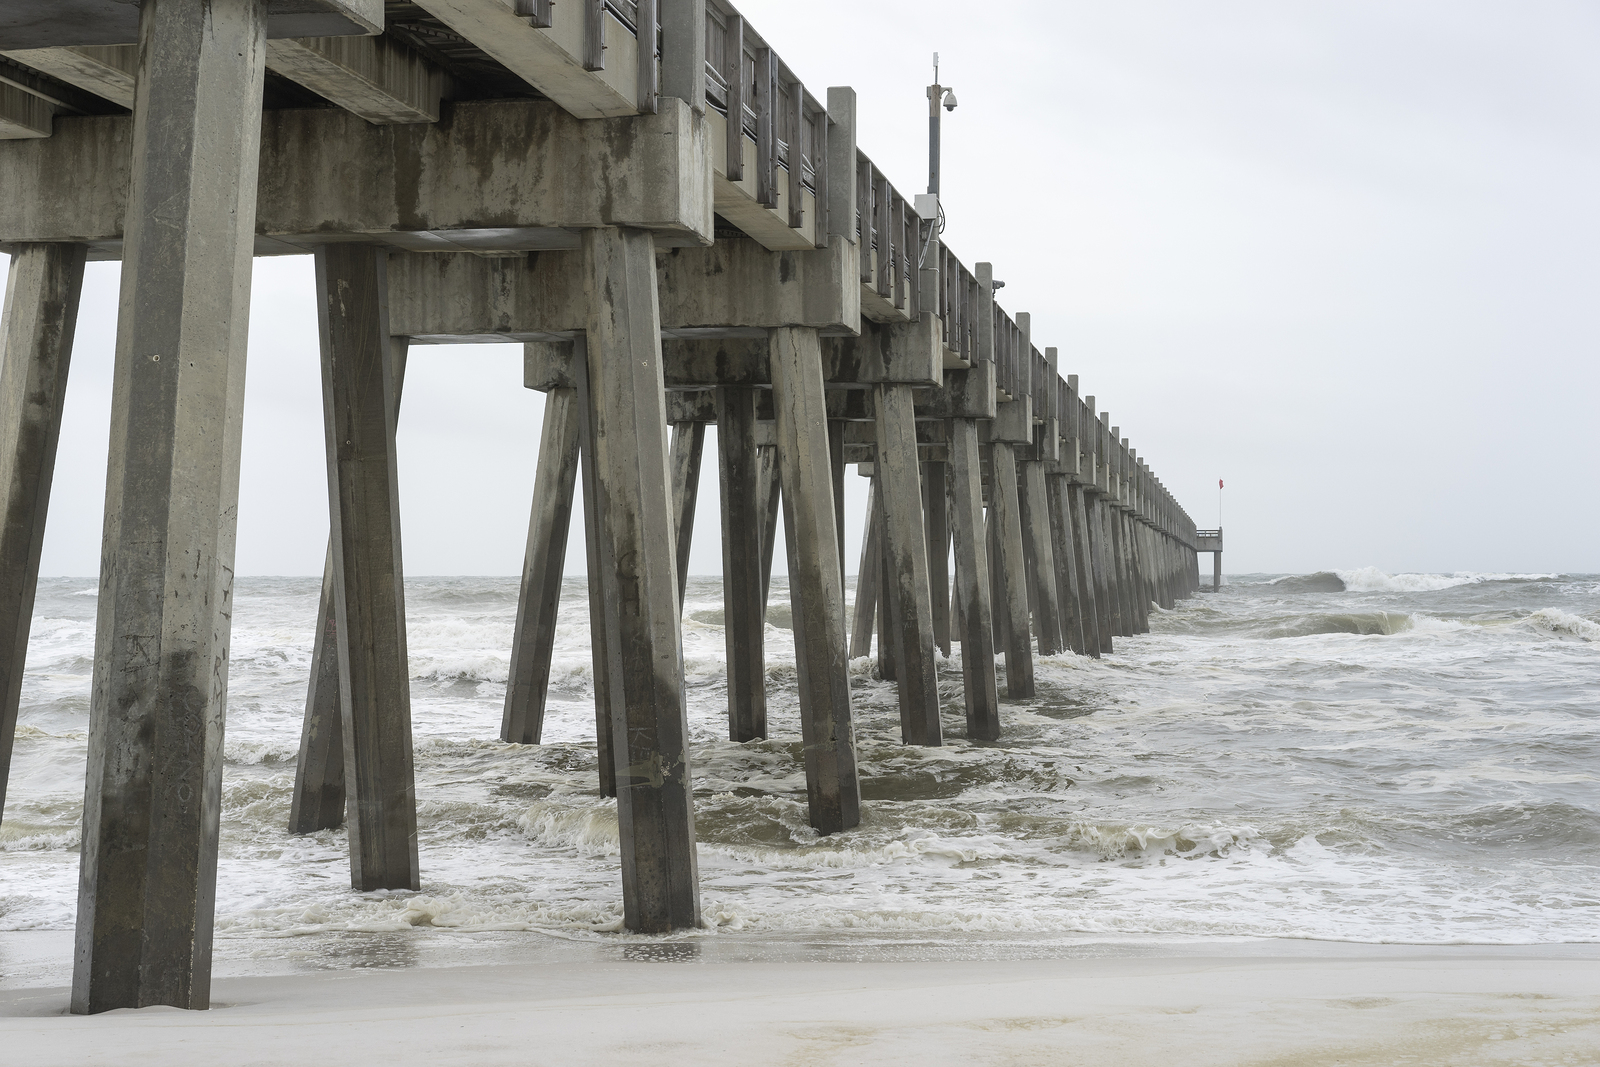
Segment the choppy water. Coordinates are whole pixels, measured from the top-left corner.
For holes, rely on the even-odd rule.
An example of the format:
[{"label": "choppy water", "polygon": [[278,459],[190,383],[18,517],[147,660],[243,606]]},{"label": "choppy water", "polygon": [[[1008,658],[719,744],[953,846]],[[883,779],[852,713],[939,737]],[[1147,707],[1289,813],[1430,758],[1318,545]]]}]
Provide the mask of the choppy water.
[{"label": "choppy water", "polygon": [[[1236,935],[1411,943],[1600,942],[1600,576],[1386,575],[1370,570],[1333,575],[1233,577],[1230,587],[1152,616],[1153,634],[1118,641],[1118,653],[1099,662],[1068,656],[1039,661],[1039,699],[1005,706],[1005,740],[988,746],[963,742],[959,659],[941,665],[947,747],[928,751],[901,746],[894,692],[858,660],[854,677],[865,818],[857,831],[818,840],[807,824],[786,595],[775,590],[768,634],[771,741],[739,745],[725,739],[725,689],[719,579],[691,579],[684,638],[705,914],[709,928],[786,936],[801,933],[1180,938]],[[314,579],[242,580],[235,615],[218,907],[219,937],[279,941],[337,930],[536,930],[572,938],[606,938],[620,926],[616,825],[610,803],[597,797],[585,595],[581,579],[566,582],[545,745],[503,746],[497,737],[517,591],[513,578],[410,579],[407,583],[423,893],[358,895],[350,890],[342,830],[297,839],[285,833],[318,586]],[[0,831],[0,931],[72,927],[95,599],[92,580],[41,581],[8,805]]]}]

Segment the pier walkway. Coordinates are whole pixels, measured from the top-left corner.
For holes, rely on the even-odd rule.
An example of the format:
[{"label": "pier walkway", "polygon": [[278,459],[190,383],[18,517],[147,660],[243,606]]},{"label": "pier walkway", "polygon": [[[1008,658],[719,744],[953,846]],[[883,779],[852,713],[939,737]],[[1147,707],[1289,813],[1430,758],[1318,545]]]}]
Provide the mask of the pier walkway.
[{"label": "pier walkway", "polygon": [[[123,262],[91,718],[73,1011],[208,1003],[251,256],[315,254],[331,527],[290,833],[347,825],[354,888],[415,890],[419,883],[395,436],[410,345],[514,341],[525,345],[525,384],[547,398],[501,739],[540,741],[556,609],[578,478],[582,478],[602,792],[617,797],[626,928],[654,933],[700,924],[679,609],[708,423],[717,427],[731,739],[767,737],[763,631],[779,509],[785,534],[811,824],[821,833],[847,832],[861,819],[848,661],[869,654],[896,684],[905,743],[942,743],[936,663],[960,645],[967,738],[999,738],[1008,701],[1032,697],[1034,656],[1103,653],[1198,587],[1196,527],[1104,410],[1033,336],[1028,314],[1002,309],[989,263],[965,263],[941,238],[936,196],[902,193],[857,142],[854,91],[807,89],[767,39],[724,0],[142,0],[8,0],[0,14],[0,246],[12,256],[0,344],[0,800],[7,774],[84,262]],[[852,615],[845,587],[843,487],[849,464],[872,481]]]}]

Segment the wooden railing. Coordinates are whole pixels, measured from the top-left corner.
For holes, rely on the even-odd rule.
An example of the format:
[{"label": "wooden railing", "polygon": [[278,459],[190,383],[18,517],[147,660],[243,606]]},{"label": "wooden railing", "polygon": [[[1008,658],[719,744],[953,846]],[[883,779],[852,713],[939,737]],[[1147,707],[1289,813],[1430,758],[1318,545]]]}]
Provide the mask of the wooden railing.
[{"label": "wooden railing", "polygon": [[811,191],[819,218],[813,220],[818,244],[826,244],[826,174],[827,108],[810,93],[776,53],[731,5],[719,0],[708,0],[706,7],[706,98],[709,105],[727,118],[726,177],[736,182],[745,180],[744,141],[755,143],[755,197],[764,207],[778,206],[778,168],[785,170],[789,226],[797,228],[803,225],[803,194]]}]

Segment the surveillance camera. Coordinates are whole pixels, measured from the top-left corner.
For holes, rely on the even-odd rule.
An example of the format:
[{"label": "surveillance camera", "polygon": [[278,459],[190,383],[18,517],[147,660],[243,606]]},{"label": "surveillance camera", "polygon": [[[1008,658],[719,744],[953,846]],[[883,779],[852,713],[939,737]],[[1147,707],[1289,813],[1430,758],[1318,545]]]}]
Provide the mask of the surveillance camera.
[{"label": "surveillance camera", "polygon": [[947,91],[944,96],[943,101],[943,105],[947,111],[953,112],[957,106],[957,100],[953,91]]}]

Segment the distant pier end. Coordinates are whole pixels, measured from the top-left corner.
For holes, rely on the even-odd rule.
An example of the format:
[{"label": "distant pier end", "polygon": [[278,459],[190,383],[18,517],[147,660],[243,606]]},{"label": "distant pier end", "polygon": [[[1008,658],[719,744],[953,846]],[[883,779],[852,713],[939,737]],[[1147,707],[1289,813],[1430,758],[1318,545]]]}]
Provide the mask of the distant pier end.
[{"label": "distant pier end", "polygon": [[1195,553],[1211,552],[1213,556],[1213,592],[1220,589],[1222,573],[1223,531],[1220,527],[1215,529],[1195,531]]}]

